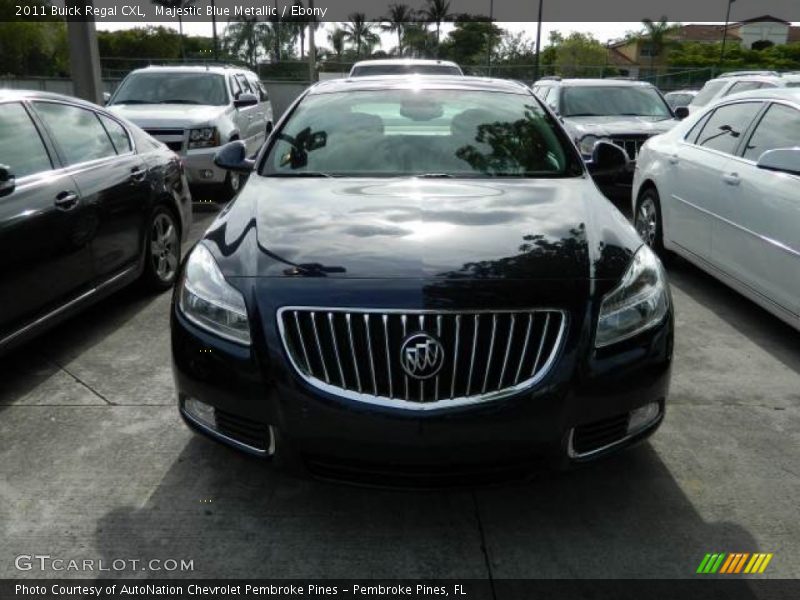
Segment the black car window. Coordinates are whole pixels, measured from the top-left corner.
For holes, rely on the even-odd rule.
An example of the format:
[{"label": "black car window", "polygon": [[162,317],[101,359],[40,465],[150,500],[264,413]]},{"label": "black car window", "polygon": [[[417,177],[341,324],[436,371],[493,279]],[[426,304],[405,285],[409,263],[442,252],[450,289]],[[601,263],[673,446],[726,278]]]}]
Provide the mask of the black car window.
[{"label": "black car window", "polygon": [[738,81],[732,85],[724,95],[725,96],[730,95],[736,93],[759,89],[763,87],[763,83],[756,81]]},{"label": "black car window", "polygon": [[366,91],[311,94],[301,102],[282,129],[275,136],[276,141],[265,160],[262,174],[283,176],[323,173],[336,176],[371,176],[388,177],[421,175],[464,177],[566,177],[582,174],[580,161],[560,127],[531,94],[459,90],[384,89]]},{"label": "black car window", "polygon": [[35,107],[37,112],[48,127],[64,156],[67,164],[71,165],[83,162],[115,156],[116,151],[108,135],[93,111],[65,104],[42,102],[36,102]]},{"label": "black car window", "polygon": [[116,121],[102,114],[97,114],[111,139],[114,146],[118,154],[125,154],[132,151],[131,141],[125,129]]},{"label": "black car window", "polygon": [[580,85],[564,88],[560,106],[560,112],[565,118],[572,117],[597,116],[639,116],[666,119],[672,118],[672,113],[668,105],[655,88],[646,86]]},{"label": "black car window", "polygon": [[225,81],[222,75],[204,72],[150,72],[144,71],[132,73],[123,82],[113,98],[111,104],[177,104],[221,106],[227,104],[228,98],[225,88]]},{"label": "black car window", "polygon": [[782,148],[796,147],[800,141],[800,111],[782,104],[773,104],[769,108],[757,126],[745,149],[744,158],[756,161],[765,151]]},{"label": "black car window", "polygon": [[362,76],[392,75],[403,74],[440,75],[460,75],[462,74],[459,68],[445,65],[421,65],[417,64],[405,65],[390,64],[386,65],[364,65],[353,68],[351,77]]},{"label": "black car window", "polygon": [[696,143],[697,137],[698,135],[705,125],[711,113],[707,113],[695,123],[686,135],[684,139],[690,143]]},{"label": "black car window", "polygon": [[7,165],[16,179],[52,169],[52,165],[47,151],[36,127],[22,104],[14,102],[0,105],[0,163]]},{"label": "black car window", "polygon": [[251,76],[247,76],[251,87],[262,102],[268,101],[268,95],[263,85],[259,80]]},{"label": "black car window", "polygon": [[742,134],[746,131],[752,121],[762,106],[761,102],[741,102],[720,107],[715,110],[706,122],[696,141],[699,146],[712,149],[729,154],[733,154],[741,139]]},{"label": "black car window", "polygon": [[249,82],[245,76],[241,74],[237,74],[235,77],[241,88],[243,92],[248,93],[254,93],[250,86]]}]

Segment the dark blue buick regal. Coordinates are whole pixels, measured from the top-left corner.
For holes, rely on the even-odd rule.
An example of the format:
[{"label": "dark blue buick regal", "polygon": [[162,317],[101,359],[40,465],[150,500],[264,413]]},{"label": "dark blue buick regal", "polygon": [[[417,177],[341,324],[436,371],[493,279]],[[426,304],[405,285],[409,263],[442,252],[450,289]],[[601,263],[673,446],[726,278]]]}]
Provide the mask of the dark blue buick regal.
[{"label": "dark blue buick regal", "polygon": [[[460,482],[472,483],[523,476],[544,464],[562,467],[607,455],[651,435],[662,421],[669,384],[673,339],[673,313],[663,266],[623,217],[598,190],[577,149],[549,110],[524,86],[512,82],[464,77],[398,76],[324,82],[309,89],[285,115],[256,159],[248,159],[240,142],[227,145],[216,156],[220,167],[251,173],[242,191],[222,212],[183,263],[172,306],[172,346],[180,412],[188,426],[229,446],[320,477],[386,484]],[[591,165],[596,180],[625,168],[628,158],[618,147],[598,141]]]}]

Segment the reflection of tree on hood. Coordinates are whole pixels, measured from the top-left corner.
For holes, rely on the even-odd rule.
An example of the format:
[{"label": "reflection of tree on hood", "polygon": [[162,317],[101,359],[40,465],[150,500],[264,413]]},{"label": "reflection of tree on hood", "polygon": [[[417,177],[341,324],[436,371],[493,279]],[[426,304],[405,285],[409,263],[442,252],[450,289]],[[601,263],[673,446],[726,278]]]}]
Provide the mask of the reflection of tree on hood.
[{"label": "reflection of tree on hood", "polygon": [[456,156],[470,164],[472,168],[480,172],[497,174],[501,173],[510,174],[528,171],[554,171],[559,168],[551,155],[550,146],[543,138],[541,128],[534,123],[536,118],[530,110],[525,110],[525,118],[510,122],[501,122],[487,123],[478,125],[475,141],[491,147],[491,153],[485,154],[472,145],[461,146],[456,152]]}]

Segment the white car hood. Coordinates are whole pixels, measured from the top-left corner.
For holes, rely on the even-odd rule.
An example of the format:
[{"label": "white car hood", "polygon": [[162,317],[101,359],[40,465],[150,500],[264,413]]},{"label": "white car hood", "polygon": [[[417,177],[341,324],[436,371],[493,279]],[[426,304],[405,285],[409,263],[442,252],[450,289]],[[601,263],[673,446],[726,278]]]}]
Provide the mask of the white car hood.
[{"label": "white car hood", "polygon": [[198,127],[211,125],[227,110],[227,106],[204,106],[181,104],[116,104],[106,107],[109,111],[132,122],[142,128],[177,128]]}]

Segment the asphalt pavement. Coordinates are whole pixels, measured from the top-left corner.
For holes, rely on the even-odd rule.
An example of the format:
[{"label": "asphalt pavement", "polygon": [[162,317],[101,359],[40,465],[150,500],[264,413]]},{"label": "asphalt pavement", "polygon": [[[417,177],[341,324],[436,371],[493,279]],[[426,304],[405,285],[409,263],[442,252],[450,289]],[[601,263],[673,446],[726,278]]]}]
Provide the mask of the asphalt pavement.
[{"label": "asphalt pavement", "polygon": [[[0,361],[0,577],[87,577],[91,572],[16,570],[15,557],[42,553],[68,560],[192,560],[193,571],[155,572],[128,569],[100,576],[439,578],[691,577],[706,552],[769,552],[775,555],[763,577],[800,577],[800,460],[800,334],[697,269],[679,260],[670,270],[677,320],[673,385],[664,425],[650,441],[619,456],[571,472],[543,475],[526,484],[487,489],[425,492],[364,489],[297,478],[190,433],[177,415],[169,358],[168,293],[149,297],[135,288],[120,292]],[[196,238],[213,215],[200,212],[192,232]]]}]

